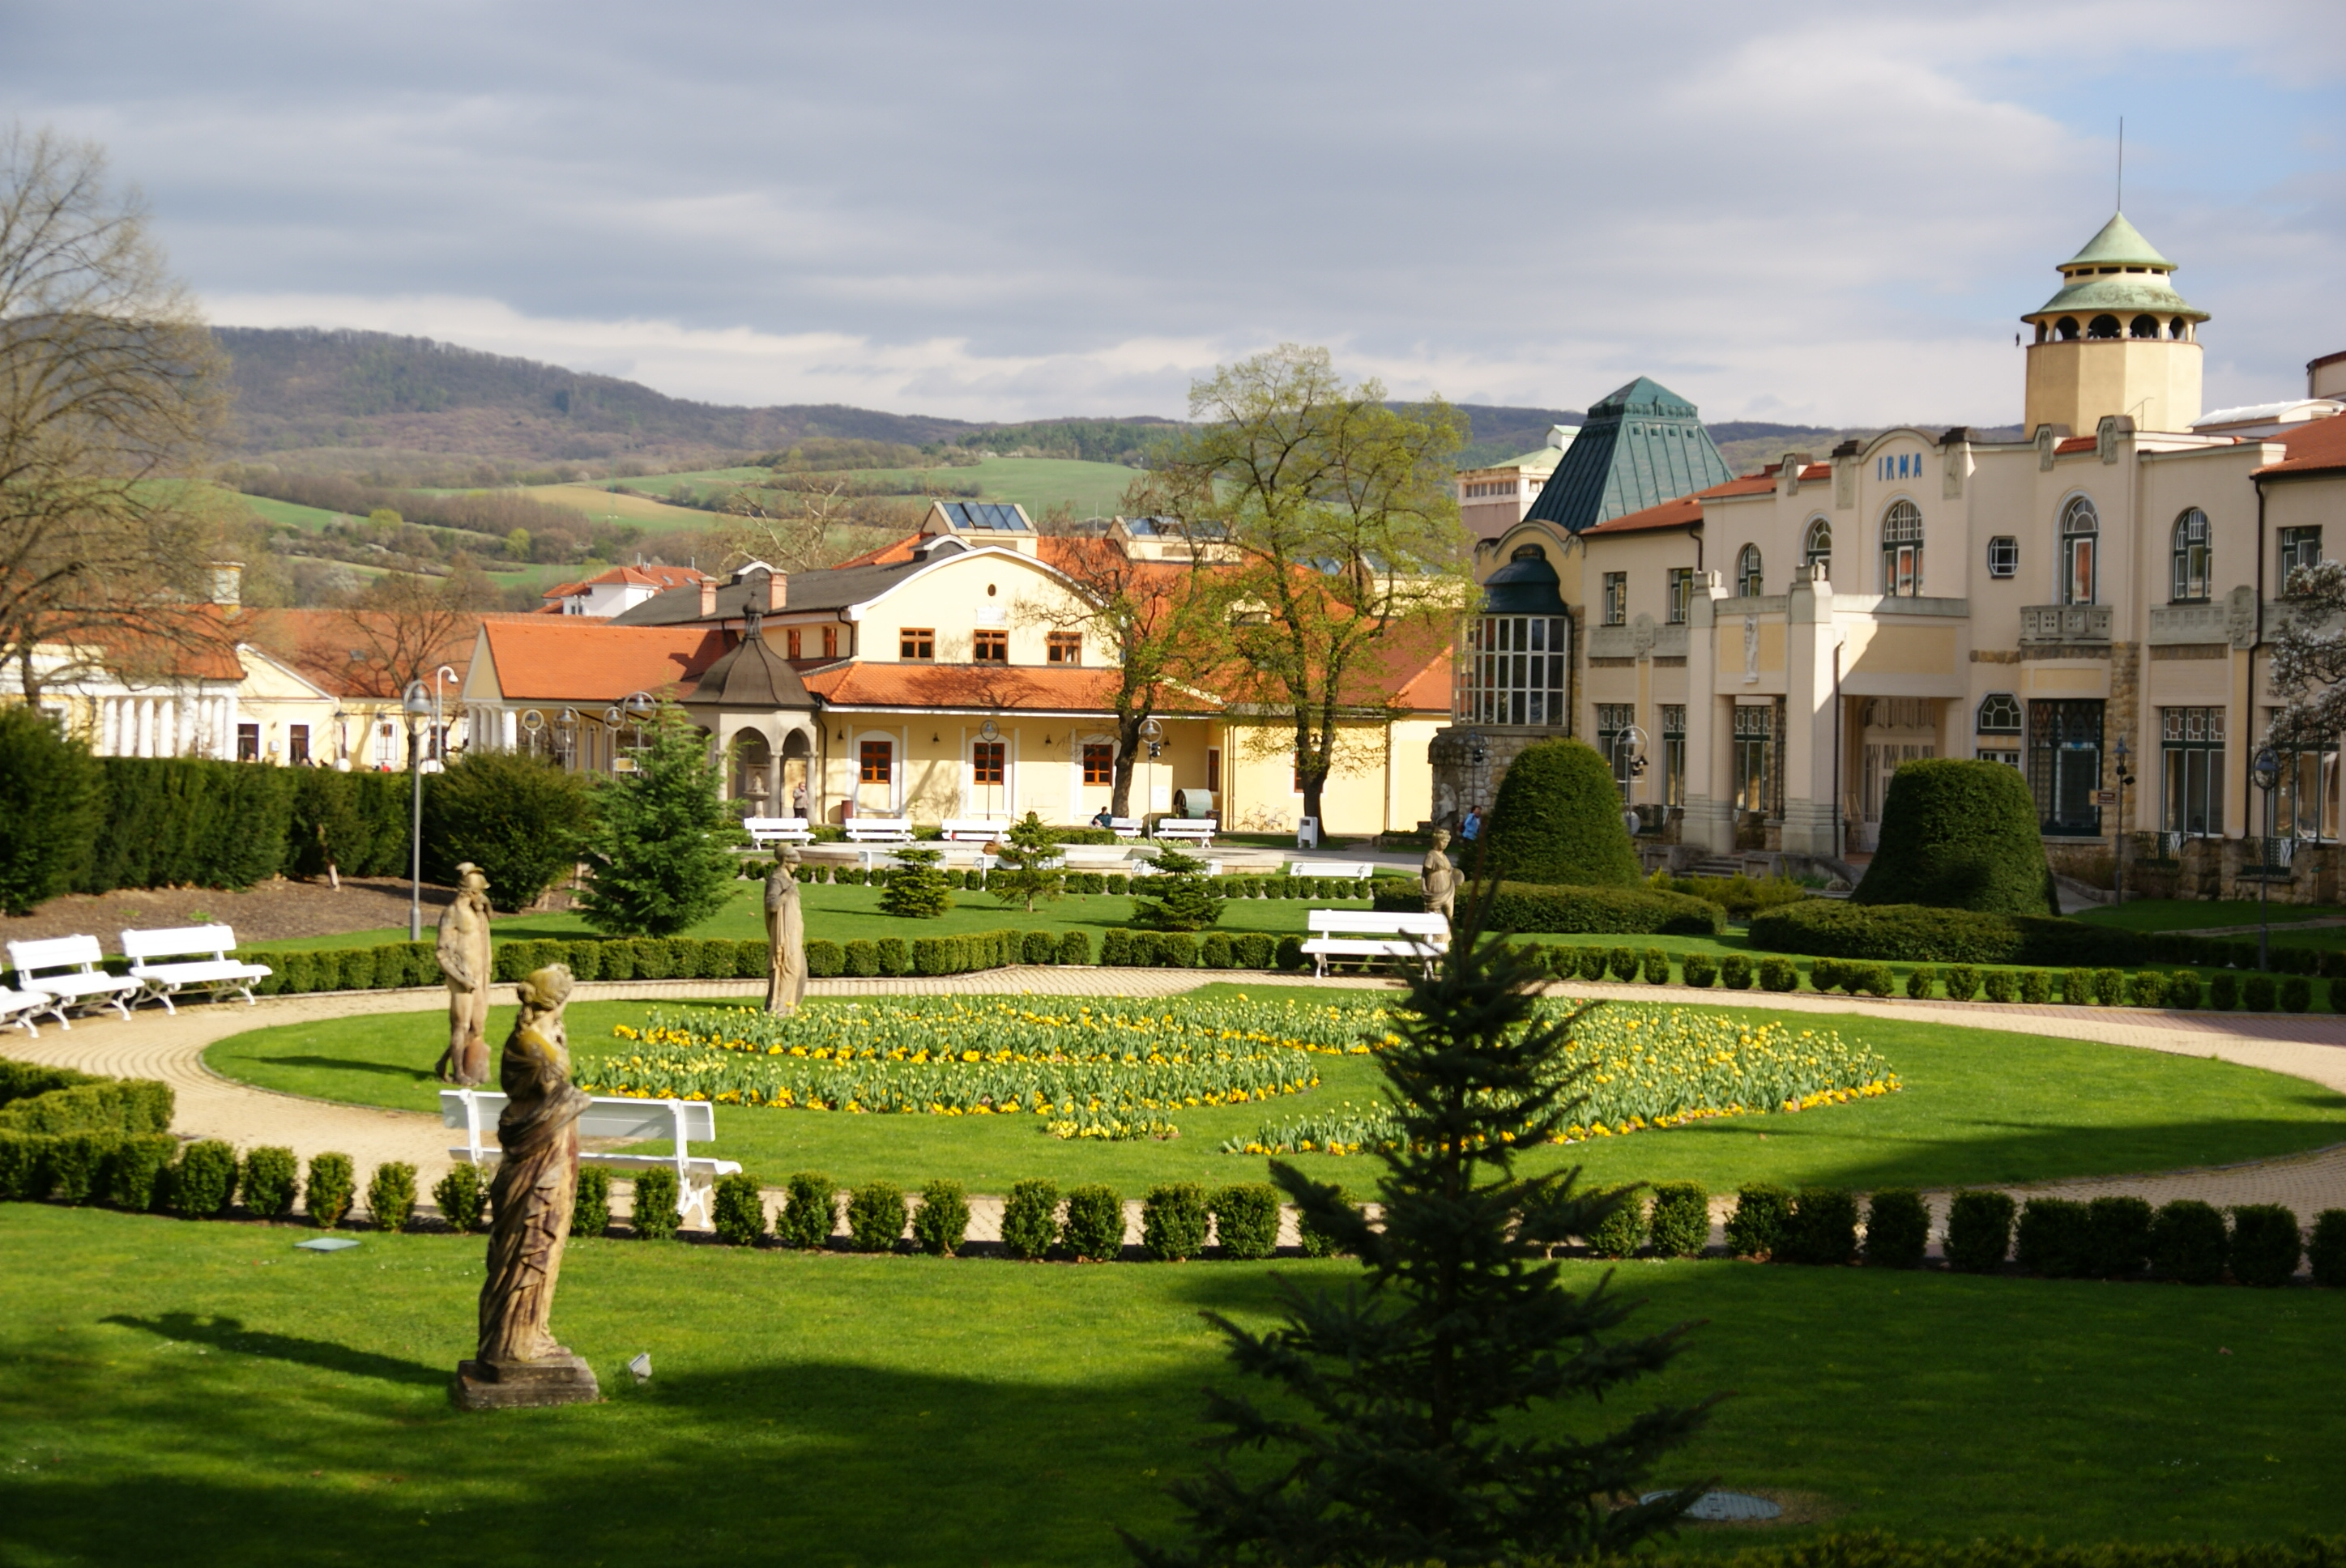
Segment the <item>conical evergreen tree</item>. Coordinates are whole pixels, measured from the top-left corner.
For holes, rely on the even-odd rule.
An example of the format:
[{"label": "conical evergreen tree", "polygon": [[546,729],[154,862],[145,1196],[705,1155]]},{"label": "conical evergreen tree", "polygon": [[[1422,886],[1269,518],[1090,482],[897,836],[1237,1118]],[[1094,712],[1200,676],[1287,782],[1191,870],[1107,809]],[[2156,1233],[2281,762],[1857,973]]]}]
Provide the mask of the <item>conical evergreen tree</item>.
[{"label": "conical evergreen tree", "polygon": [[596,824],[585,857],[591,876],[577,902],[585,922],[598,932],[621,935],[669,936],[681,932],[724,907],[737,871],[730,848],[740,841],[742,831],[718,798],[716,771],[709,759],[707,737],[678,707],[661,707],[648,745],[635,755],[635,769],[597,782],[594,789]]},{"label": "conical evergreen tree", "polygon": [[1156,897],[1137,899],[1134,919],[1137,926],[1161,931],[1191,932],[1208,929],[1217,923],[1224,899],[1207,874],[1204,860],[1169,849],[1161,849],[1154,860],[1159,874],[1136,881],[1136,891],[1144,884]]},{"label": "conical evergreen tree", "polygon": [[1022,902],[1026,912],[1033,912],[1036,899],[1054,900],[1063,895],[1065,878],[1057,864],[1061,852],[1049,828],[1041,823],[1036,813],[1031,811],[1009,829],[1000,844],[995,865],[986,875],[984,887],[1005,903]]},{"label": "conical evergreen tree", "polygon": [[1381,1157],[1382,1224],[1373,1229],[1335,1187],[1276,1161],[1270,1170],[1311,1227],[1364,1262],[1365,1286],[1309,1294],[1281,1280],[1285,1323],[1260,1336],[1212,1312],[1239,1372],[1274,1383],[1284,1397],[1269,1409],[1242,1395],[1209,1390],[1209,1418],[1223,1430],[1202,1443],[1222,1454],[1267,1449],[1280,1460],[1268,1480],[1242,1480],[1221,1462],[1170,1490],[1190,1516],[1191,1540],[1177,1547],[1127,1541],[1144,1564],[1289,1564],[1327,1568],[1437,1562],[1457,1568],[1539,1557],[1576,1560],[1617,1553],[1673,1522],[1702,1488],[1633,1504],[1655,1462],[1701,1426],[1708,1406],[1653,1409],[1614,1430],[1552,1439],[1527,1429],[1521,1417],[1557,1400],[1606,1398],[1672,1359],[1689,1324],[1640,1339],[1606,1340],[1638,1305],[1612,1295],[1608,1279],[1584,1294],[1566,1289],[1545,1242],[1589,1232],[1630,1194],[1580,1190],[1576,1171],[1518,1178],[1513,1150],[1542,1142],[1569,1118],[1576,1076],[1559,1064],[1576,1019],[1535,1014],[1537,974],[1470,927],[1434,978],[1413,980],[1397,1044],[1379,1055],[1404,1140]]},{"label": "conical evergreen tree", "polygon": [[936,850],[905,848],[897,850],[892,857],[900,863],[890,871],[879,906],[882,913],[909,918],[939,918],[954,906],[941,865],[944,853]]}]

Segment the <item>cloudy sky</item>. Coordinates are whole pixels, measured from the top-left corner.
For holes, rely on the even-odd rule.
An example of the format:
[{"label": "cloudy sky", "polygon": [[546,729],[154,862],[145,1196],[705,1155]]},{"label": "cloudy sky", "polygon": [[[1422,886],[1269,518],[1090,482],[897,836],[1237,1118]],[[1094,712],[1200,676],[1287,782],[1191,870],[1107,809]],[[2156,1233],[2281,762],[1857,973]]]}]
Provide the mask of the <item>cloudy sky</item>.
[{"label": "cloudy sky", "polygon": [[2346,6],[2331,0],[1932,5],[1206,3],[1178,6],[703,4],[138,4],[0,2],[5,113],[106,143],[119,176],[144,188],[173,259],[222,323],[384,328],[632,377],[678,395],[742,403],[829,402],[973,418],[1181,412],[1192,376],[1281,340],[1330,345],[1349,372],[1457,400],[1579,407],[1639,372],[1696,398],[1708,417],[1831,423],[2016,421],[2022,381],[2012,333],[2112,209],[2116,119],[2127,117],[2125,207],[2205,310],[2209,406],[2293,394],[2312,355],[2346,348]]}]

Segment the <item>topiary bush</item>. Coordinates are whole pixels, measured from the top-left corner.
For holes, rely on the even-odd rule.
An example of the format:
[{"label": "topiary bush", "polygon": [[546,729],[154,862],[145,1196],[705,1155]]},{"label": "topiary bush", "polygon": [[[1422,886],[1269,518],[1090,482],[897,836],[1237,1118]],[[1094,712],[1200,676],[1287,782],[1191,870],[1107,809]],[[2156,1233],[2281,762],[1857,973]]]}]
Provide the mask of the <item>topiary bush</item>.
[{"label": "topiary bush", "polygon": [[610,1170],[600,1166],[582,1166],[577,1173],[571,1231],[573,1237],[601,1237],[610,1225]]},{"label": "topiary bush", "polygon": [[1980,992],[1983,975],[1976,967],[1965,963],[1950,966],[1944,976],[1944,993],[1950,999],[1967,1002]]},{"label": "topiary bush", "polygon": [[2280,983],[2279,994],[2280,1005],[2284,1012],[2305,1013],[2310,1009],[2312,998],[2311,983],[2304,975],[2293,974],[2285,978]]},{"label": "topiary bush", "polygon": [[[105,1198],[112,1207],[133,1212],[144,1212],[153,1207],[164,1176],[178,1147],[177,1140],[168,1134],[131,1134],[121,1139],[107,1166]],[[5,1196],[5,1178],[0,1178],[0,1196]]]},{"label": "topiary bush", "polygon": [[776,1236],[783,1245],[802,1249],[820,1249],[827,1246],[836,1227],[836,1188],[828,1175],[813,1172],[794,1173],[787,1182],[784,1207],[776,1226]]},{"label": "topiary bush", "polygon": [[1773,1254],[1780,1244],[1792,1205],[1792,1195],[1786,1188],[1770,1184],[1748,1184],[1739,1189],[1737,1206],[1726,1227],[1729,1247],[1736,1256],[1762,1257]]},{"label": "topiary bush", "polygon": [[[189,1145],[169,1173],[166,1206],[171,1213],[186,1218],[213,1217],[226,1212],[233,1196],[240,1166],[233,1146],[220,1140],[203,1140]],[[410,1171],[412,1204],[412,1167]]]},{"label": "topiary bush", "polygon": [[1893,772],[1883,799],[1876,851],[1850,901],[1861,904],[1914,905],[2009,914],[2058,915],[2059,909],[2041,837],[2037,809],[2027,781],[2019,771],[1997,763],[1952,759],[1924,759],[1903,764]]},{"label": "topiary bush", "polygon": [[1656,1255],[1666,1257],[1698,1257],[1708,1245],[1710,1224],[1708,1192],[1700,1185],[1689,1182],[1664,1182],[1653,1187],[1653,1200],[1647,1217],[1647,1239]]},{"label": "topiary bush", "polygon": [[2148,1201],[2135,1196],[2109,1196],[2092,1199],[2087,1206],[2086,1232],[2087,1273],[2102,1278],[2127,1278],[2139,1274],[2147,1267],[2155,1214]]},{"label": "topiary bush", "polygon": [[643,1168],[633,1176],[631,1186],[630,1227],[636,1238],[648,1240],[673,1238],[680,1227],[678,1179],[673,1167]]},{"label": "topiary bush", "polygon": [[1720,960],[1720,978],[1723,987],[1731,990],[1747,990],[1750,988],[1754,976],[1754,968],[1749,957],[1741,953],[1729,953]]},{"label": "topiary bush", "polygon": [[2327,1288],[2346,1287],[2346,1209],[2328,1209],[2317,1215],[2308,1249],[2312,1280],[2316,1286]]},{"label": "topiary bush", "polygon": [[2253,973],[2244,977],[2240,986],[2240,1005],[2248,1011],[2260,1013],[2272,1011],[2276,999],[2276,982],[2273,976],[2264,973]]},{"label": "topiary bush", "polygon": [[1848,1264],[1857,1250],[1858,1209],[1854,1196],[1842,1188],[1807,1187],[1800,1190],[1784,1224],[1776,1253],[1776,1261],[1822,1267],[1839,1267]]},{"label": "topiary bush", "polygon": [[[1056,962],[1063,965],[1090,965],[1093,962],[1090,936],[1081,930],[1069,930],[1060,936]],[[1245,965],[1249,967],[1267,967],[1265,963]]]},{"label": "topiary bush", "polygon": [[1160,1261],[1178,1261],[1194,1257],[1204,1250],[1209,1224],[1209,1212],[1204,1187],[1195,1183],[1174,1183],[1152,1187],[1144,1201],[1142,1214],[1142,1247],[1151,1257]]},{"label": "topiary bush", "polygon": [[[1298,1229],[1300,1248],[1306,1257],[1317,1258],[1343,1255],[1344,1249],[1342,1242],[1316,1225],[1308,1210],[1299,1210]],[[1341,1200],[1350,1204],[1349,1196],[1340,1192]]]},{"label": "topiary bush", "polygon": [[1271,1257],[1277,1246],[1280,1202],[1278,1188],[1264,1183],[1229,1185],[1215,1191],[1209,1201],[1217,1243],[1224,1257],[1234,1259],[1258,1259]]},{"label": "topiary bush", "polygon": [[1079,1186],[1069,1190],[1061,1241],[1079,1259],[1115,1260],[1122,1250],[1125,1227],[1121,1198],[1111,1187],[1099,1184]]},{"label": "topiary bush", "polygon": [[1607,967],[1614,980],[1625,983],[1634,981],[1638,974],[1639,960],[1635,951],[1625,946],[1612,948],[1607,954]]},{"label": "topiary bush", "polygon": [[1982,980],[1983,992],[1986,1000],[1992,1003],[2011,1003],[2018,998],[2018,977],[2010,970],[1996,969],[1985,972]]},{"label": "topiary bush", "polygon": [[252,1149],[244,1158],[239,1183],[244,1206],[254,1217],[270,1220],[282,1219],[291,1212],[299,1192],[299,1163],[292,1150],[283,1146],[264,1146]]},{"label": "topiary bush", "polygon": [[1647,1229],[1643,1193],[1632,1186],[1622,1186],[1603,1195],[1617,1199],[1581,1237],[1594,1253],[1599,1257],[1619,1259],[1634,1256],[1645,1243]]},{"label": "topiary bush", "polygon": [[1777,993],[1790,993],[1799,985],[1799,972],[1795,965],[1788,959],[1771,956],[1761,961],[1759,970],[1759,982],[1763,990]]},{"label": "topiary bush", "polygon": [[[2200,977],[2195,971],[2184,970],[2164,975],[2163,1006],[2176,1010],[2196,1010],[2202,1004],[2203,988]],[[2341,989],[2333,986],[2333,995]]]},{"label": "topiary bush", "polygon": [[1953,1268],[1968,1272],[1992,1272],[2002,1268],[2011,1249],[2016,1206],[2011,1196],[2001,1192],[1957,1190],[1951,1198],[1944,1256]]},{"label": "topiary bush", "polygon": [[310,1160],[305,1186],[304,1207],[311,1225],[332,1229],[349,1214],[355,1194],[354,1166],[350,1155],[333,1152],[321,1152]]},{"label": "topiary bush", "polygon": [[480,1230],[488,1196],[480,1169],[469,1164],[456,1164],[432,1187],[433,1196],[444,1220],[461,1233]]},{"label": "topiary bush", "polygon": [[2268,1204],[2238,1206],[2231,1210],[2232,1225],[2229,1260],[2232,1275],[2241,1285],[2270,1288],[2285,1286],[2296,1271],[2302,1255],[2302,1242],[2296,1214],[2286,1207]]},{"label": "topiary bush", "polygon": [[1006,1199],[999,1234],[1005,1251],[1015,1259],[1032,1260],[1043,1258],[1057,1242],[1059,1227],[1056,1214],[1060,1196],[1055,1181],[1037,1179],[1015,1182]]},{"label": "topiary bush", "polygon": [[852,1190],[847,1207],[847,1221],[852,1246],[856,1251],[876,1253],[895,1251],[905,1233],[907,1223],[907,1207],[902,1188],[884,1181],[875,1181]]},{"label": "topiary bush", "polygon": [[1668,984],[1671,978],[1671,965],[1668,953],[1662,950],[1648,947],[1642,955],[1642,973],[1646,983],[1657,984]]},{"label": "topiary bush", "polygon": [[755,1246],[764,1240],[769,1230],[762,1192],[756,1178],[746,1172],[734,1172],[719,1179],[712,1192],[710,1214],[712,1230],[719,1243],[734,1246]]},{"label": "topiary bush", "polygon": [[951,1257],[964,1246],[971,1217],[965,1188],[956,1181],[938,1179],[928,1182],[922,1190],[920,1206],[913,1219],[913,1238],[922,1251],[934,1257]]},{"label": "topiary bush", "polygon": [[2218,1284],[2224,1275],[2229,1239],[2221,1213],[2205,1201],[2184,1199],[2169,1202],[2158,1210],[2153,1224],[2150,1252],[2153,1268],[2159,1277],[2191,1285]]},{"label": "topiary bush", "polygon": [[1507,881],[1596,887],[1628,887],[1643,881],[1639,862],[1623,822],[1620,792],[1609,765],[1597,751],[1579,740],[1557,739],[1527,746],[1508,766],[1494,799],[1478,867],[1469,864],[1469,872]]},{"label": "topiary bush", "polygon": [[2015,1253],[2022,1268],[2050,1278],[2086,1278],[2092,1271],[2093,1258],[2089,1240],[2087,1207],[2077,1200],[2033,1196],[2022,1207],[2016,1234]]},{"label": "topiary bush", "polygon": [[2209,1005],[2214,1011],[2226,1012],[2235,1010],[2239,1002],[2239,978],[2229,972],[2218,972],[2210,978],[2208,983]]},{"label": "topiary bush", "polygon": [[1696,988],[1709,988],[1717,982],[1719,965],[1711,955],[1699,952],[1688,952],[1682,960],[1682,976],[1685,984]]},{"label": "topiary bush", "polygon": [[368,1210],[375,1227],[387,1233],[404,1229],[413,1215],[417,1198],[414,1166],[393,1161],[380,1163],[371,1177],[367,1190]]},{"label": "topiary bush", "polygon": [[1875,1192],[1869,1200],[1862,1261],[1869,1266],[1913,1269],[1922,1266],[1928,1246],[1929,1211],[1921,1195],[1911,1188],[1891,1188]]},{"label": "topiary bush", "polygon": [[1922,965],[1910,972],[1904,984],[1904,990],[1907,996],[1913,999],[1930,999],[1938,980],[1937,971],[1933,966]]}]

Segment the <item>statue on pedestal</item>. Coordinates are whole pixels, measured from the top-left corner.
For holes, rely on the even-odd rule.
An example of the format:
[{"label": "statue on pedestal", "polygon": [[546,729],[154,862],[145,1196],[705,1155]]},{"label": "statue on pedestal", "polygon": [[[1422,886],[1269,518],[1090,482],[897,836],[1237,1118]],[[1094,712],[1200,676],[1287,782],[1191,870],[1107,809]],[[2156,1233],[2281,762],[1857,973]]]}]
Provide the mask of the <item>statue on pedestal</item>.
[{"label": "statue on pedestal", "polygon": [[803,915],[796,873],[801,859],[794,846],[784,845],[767,881],[764,905],[770,948],[770,983],[765,1010],[773,1014],[790,1014],[805,996],[807,976]]},{"label": "statue on pedestal", "polygon": [[484,1036],[493,972],[486,878],[474,864],[459,864],[459,887],[438,923],[436,958],[450,991],[450,1042],[435,1070],[441,1080],[466,1087],[476,1087],[487,1080],[488,1053]]},{"label": "statue on pedestal", "polygon": [[500,1064],[500,1085],[508,1099],[497,1126],[502,1155],[491,1187],[494,1219],[487,1247],[487,1275],[479,1298],[479,1341],[476,1358],[461,1363],[456,1392],[461,1404],[476,1409],[589,1402],[599,1399],[599,1387],[585,1360],[554,1339],[547,1325],[576,1198],[579,1140],[576,1124],[591,1099],[572,1084],[562,1014],[573,983],[569,971],[558,963],[537,971],[517,987],[521,1008]]},{"label": "statue on pedestal", "polygon": [[1447,830],[1436,827],[1431,836],[1431,847],[1423,862],[1421,873],[1425,913],[1438,912],[1454,923],[1454,901],[1461,879],[1445,852],[1451,837]]}]

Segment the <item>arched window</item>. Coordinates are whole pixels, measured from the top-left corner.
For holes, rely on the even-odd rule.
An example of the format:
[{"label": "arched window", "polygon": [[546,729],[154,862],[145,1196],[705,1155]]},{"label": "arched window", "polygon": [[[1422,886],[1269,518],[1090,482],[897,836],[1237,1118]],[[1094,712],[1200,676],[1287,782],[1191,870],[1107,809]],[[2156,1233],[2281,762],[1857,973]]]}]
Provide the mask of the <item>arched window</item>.
[{"label": "arched window", "polygon": [[1976,731],[1982,735],[2019,735],[2023,728],[2022,711],[2014,694],[1998,692],[1987,694],[1982,700],[1977,710]]},{"label": "arched window", "polygon": [[2100,340],[2116,339],[2121,336],[2120,323],[2115,315],[2102,314],[2093,318],[2087,328],[2087,336],[2092,339]]},{"label": "arched window", "polygon": [[2161,336],[2159,325],[2155,317],[2147,314],[2136,316],[2129,325],[2129,336],[2138,339],[2156,339]]},{"label": "arched window", "polygon": [[2076,341],[2080,337],[2079,324],[2075,317],[2063,317],[2055,324],[2055,333],[2061,341]]},{"label": "arched window", "polygon": [[1822,565],[1830,578],[1832,550],[1831,526],[1828,518],[1819,517],[1810,523],[1805,534],[1803,547],[1803,565]]},{"label": "arched window", "polygon": [[1739,553],[1738,560],[1738,592],[1740,596],[1750,597],[1759,596],[1762,591],[1761,555],[1756,545],[1746,544]]},{"label": "arched window", "polygon": [[2188,334],[2188,324],[2185,319],[2178,316],[2172,320],[2169,326],[2169,334],[2172,339],[2179,341],[2187,339]]},{"label": "arched window", "polygon": [[2208,523],[2204,513],[2196,507],[2184,512],[2174,525],[2173,545],[2172,602],[2203,602],[2210,599],[2211,576]]},{"label": "arched window", "polygon": [[2096,602],[2098,515],[2090,499],[2082,495],[2072,498],[2065,506],[2061,514],[2062,603],[2069,605],[2088,605]]},{"label": "arched window", "polygon": [[1914,596],[1919,595],[1923,573],[1923,518],[1918,506],[1908,499],[1894,502],[1884,514],[1882,528],[1882,593],[1893,596]]}]

